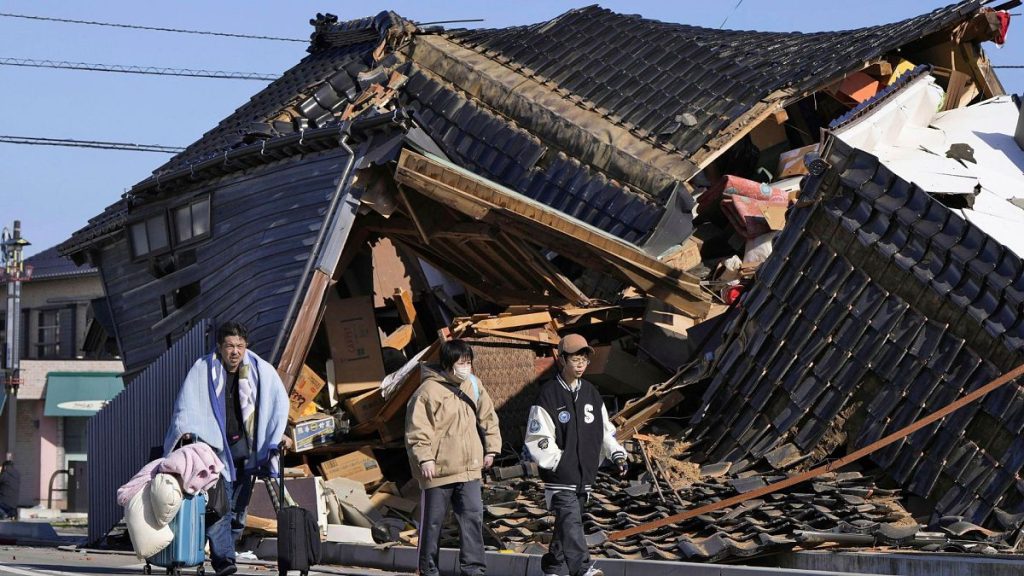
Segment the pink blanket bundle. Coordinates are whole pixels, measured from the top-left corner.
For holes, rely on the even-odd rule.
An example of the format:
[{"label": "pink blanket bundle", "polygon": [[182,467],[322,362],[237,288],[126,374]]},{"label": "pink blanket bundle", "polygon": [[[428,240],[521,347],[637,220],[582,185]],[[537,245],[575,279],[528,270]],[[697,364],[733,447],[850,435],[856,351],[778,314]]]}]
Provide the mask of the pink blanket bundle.
[{"label": "pink blanket bundle", "polygon": [[183,491],[189,494],[194,494],[207,491],[215,485],[224,466],[214,450],[208,445],[204,443],[195,443],[183,447],[173,452],[159,464],[160,472],[176,475],[181,478]]},{"label": "pink blanket bundle", "polygon": [[196,443],[179,448],[166,457],[149,462],[125,484],[118,489],[116,502],[123,507],[159,473],[173,474],[179,478],[184,492],[191,495],[211,489],[216,483],[224,466],[214,450],[206,443]]}]

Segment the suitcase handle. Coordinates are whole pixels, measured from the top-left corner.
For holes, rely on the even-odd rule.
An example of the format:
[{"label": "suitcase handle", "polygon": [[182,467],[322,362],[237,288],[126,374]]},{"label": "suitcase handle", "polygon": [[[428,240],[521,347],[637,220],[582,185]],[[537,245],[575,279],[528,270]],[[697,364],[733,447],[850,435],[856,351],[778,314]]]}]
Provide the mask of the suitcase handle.
[{"label": "suitcase handle", "polygon": [[279,445],[270,449],[269,454],[270,461],[277,458],[279,482],[279,490],[276,495],[270,487],[272,477],[270,465],[268,461],[267,477],[266,481],[272,502],[275,506],[278,513],[285,503],[285,477],[282,456],[285,445],[283,440]]}]

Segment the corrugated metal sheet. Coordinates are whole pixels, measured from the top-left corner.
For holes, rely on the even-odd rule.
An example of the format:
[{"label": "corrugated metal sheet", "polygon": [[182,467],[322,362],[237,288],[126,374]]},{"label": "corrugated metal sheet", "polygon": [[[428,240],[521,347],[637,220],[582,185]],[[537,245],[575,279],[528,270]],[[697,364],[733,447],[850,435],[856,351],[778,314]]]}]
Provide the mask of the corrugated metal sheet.
[{"label": "corrugated metal sheet", "polygon": [[87,427],[88,455],[90,466],[88,536],[91,543],[103,538],[123,517],[123,509],[116,503],[116,490],[149,461],[151,447],[161,446],[168,426],[173,405],[181,384],[194,361],[212,347],[212,322],[203,318],[160,357],[146,368],[128,387],[90,420]]}]

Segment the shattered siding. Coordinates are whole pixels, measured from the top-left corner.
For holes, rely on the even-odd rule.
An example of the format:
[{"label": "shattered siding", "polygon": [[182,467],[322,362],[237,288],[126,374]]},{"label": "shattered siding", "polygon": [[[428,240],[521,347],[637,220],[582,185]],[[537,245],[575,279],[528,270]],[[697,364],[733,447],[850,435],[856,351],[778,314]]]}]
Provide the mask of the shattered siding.
[{"label": "shattered siding", "polygon": [[[1024,345],[1024,268],[1020,259],[916,187],[896,177],[872,156],[833,140],[826,175],[809,184],[743,304],[744,314],[732,325],[723,347],[694,432],[711,461],[728,460],[751,466],[763,458],[785,470],[794,460],[773,458],[781,453],[811,454],[819,462],[837,446],[863,447],[943,406],[1021,362]],[[952,416],[872,455],[871,459],[898,483],[933,502],[938,513],[961,515],[981,524],[996,507],[1013,513],[1024,509],[1024,493],[1015,478],[1024,463],[1024,389],[1012,384]]]},{"label": "shattered siding", "polygon": [[[212,241],[176,248],[174,269],[165,275],[154,275],[152,259],[133,260],[125,237],[103,248],[99,264],[107,281],[105,288],[119,334],[126,371],[137,371],[157,359],[197,318],[211,318],[220,323],[229,319],[248,325],[251,349],[268,359],[294,291],[306,289],[298,285],[346,158],[340,150],[304,157],[301,162],[287,161],[213,181],[192,191],[196,194],[212,194],[211,215]],[[177,292],[197,285],[199,294],[176,308],[175,304]]]}]

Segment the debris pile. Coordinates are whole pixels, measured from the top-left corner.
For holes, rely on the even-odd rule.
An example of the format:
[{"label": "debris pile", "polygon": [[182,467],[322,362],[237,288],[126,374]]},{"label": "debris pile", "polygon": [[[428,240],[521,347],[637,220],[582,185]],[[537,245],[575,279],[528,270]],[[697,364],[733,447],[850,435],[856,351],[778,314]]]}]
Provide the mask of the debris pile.
[{"label": "debris pile", "polygon": [[[586,376],[597,385],[634,459],[626,481],[602,476],[586,523],[595,553],[626,558],[721,560],[810,545],[892,545],[945,549],[1017,551],[1024,508],[1024,388],[1013,383],[883,447],[876,444],[1024,362],[1024,198],[1024,123],[980,47],[983,41],[1004,42],[1012,5],[970,0],[898,23],[836,33],[778,34],[712,30],[658,22],[593,7],[574,10],[540,26],[467,30],[423,29],[391,12],[349,22],[318,14],[309,56],[63,245],[64,252],[105,265],[112,324],[130,372],[157,365],[171,343],[202,317],[252,322],[253,349],[275,362],[291,395],[291,492],[317,514],[328,540],[411,543],[418,499],[403,446],[405,405],[446,339],[462,338],[475,346],[475,371],[494,400],[506,444],[487,490],[490,544],[533,552],[551,528],[533,468],[519,459],[528,406],[553,369],[555,344],[563,333],[580,333],[597,350]],[[182,198],[209,198],[209,214],[237,216],[205,222],[205,234],[189,240],[164,230],[162,245],[142,241],[182,211]],[[769,494],[757,490],[870,447],[858,470],[832,472]],[[737,504],[650,531],[647,522],[738,496]],[[248,527],[272,532],[272,515],[254,499]],[[261,290],[237,290],[241,278],[267,278]]]}]

